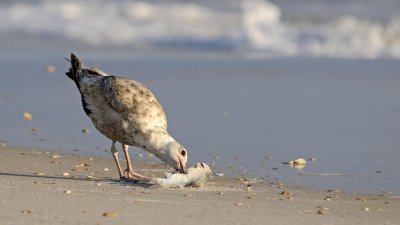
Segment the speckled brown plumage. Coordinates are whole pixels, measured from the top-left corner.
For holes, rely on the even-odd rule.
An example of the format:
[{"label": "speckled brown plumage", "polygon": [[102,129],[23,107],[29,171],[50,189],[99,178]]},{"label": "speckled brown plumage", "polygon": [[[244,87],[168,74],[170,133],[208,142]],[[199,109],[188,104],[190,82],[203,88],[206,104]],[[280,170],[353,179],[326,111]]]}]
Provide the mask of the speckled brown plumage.
[{"label": "speckled brown plumage", "polygon": [[166,117],[162,107],[149,89],[138,82],[121,77],[109,76],[91,77],[83,78],[80,90],[92,113],[88,115],[97,129],[104,135],[110,139],[133,146],[142,147],[143,145],[150,144],[148,139],[150,138],[153,132],[159,132],[166,131],[167,127]]}]

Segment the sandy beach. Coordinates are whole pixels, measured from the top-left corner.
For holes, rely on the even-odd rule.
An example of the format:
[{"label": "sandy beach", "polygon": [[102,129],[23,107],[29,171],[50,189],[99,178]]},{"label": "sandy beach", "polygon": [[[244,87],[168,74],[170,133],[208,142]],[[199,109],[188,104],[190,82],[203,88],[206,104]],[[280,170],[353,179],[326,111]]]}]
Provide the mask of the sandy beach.
[{"label": "sandy beach", "polygon": [[[0,190],[1,194],[0,205],[0,224],[109,224],[161,224],[207,224],[398,224],[400,217],[400,199],[385,195],[371,195],[341,192],[336,190],[313,190],[287,186],[279,181],[257,180],[241,177],[213,177],[202,189],[193,187],[169,189],[143,184],[136,184],[128,182],[120,182],[116,177],[116,171],[111,158],[100,158],[75,155],[68,155],[31,149],[0,147]],[[144,175],[162,176],[162,172],[170,170],[165,165],[153,163],[134,162],[135,168]]]}]

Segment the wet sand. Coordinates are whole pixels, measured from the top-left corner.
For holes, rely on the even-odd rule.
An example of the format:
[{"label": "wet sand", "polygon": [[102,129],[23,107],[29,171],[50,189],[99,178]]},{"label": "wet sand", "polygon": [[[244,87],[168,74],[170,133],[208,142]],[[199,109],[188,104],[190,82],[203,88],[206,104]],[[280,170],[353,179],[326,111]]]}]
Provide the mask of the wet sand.
[{"label": "wet sand", "polygon": [[[0,152],[0,224],[152,224],[397,224],[400,219],[400,199],[385,195],[371,195],[308,189],[287,186],[278,181],[242,179],[238,177],[214,177],[202,188],[165,189],[149,185],[120,182],[116,177],[117,173],[111,158],[101,158],[76,155],[63,155],[56,153],[29,149],[11,148],[2,146]],[[135,168],[144,175],[161,176],[163,171],[170,170],[165,165],[153,163],[134,162]]]}]

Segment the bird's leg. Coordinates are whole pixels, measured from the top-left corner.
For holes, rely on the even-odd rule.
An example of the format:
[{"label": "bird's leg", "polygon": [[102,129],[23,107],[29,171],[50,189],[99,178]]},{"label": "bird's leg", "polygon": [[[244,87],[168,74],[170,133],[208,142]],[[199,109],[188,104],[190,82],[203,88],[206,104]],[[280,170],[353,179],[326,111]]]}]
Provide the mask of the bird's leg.
[{"label": "bird's leg", "polygon": [[133,170],[130,159],[128,150],[129,146],[124,144],[122,144],[122,146],[125,156],[127,165],[127,169],[125,171],[125,177],[134,180],[142,180],[146,179],[145,177],[133,171]]},{"label": "bird's leg", "polygon": [[113,156],[115,162],[119,173],[119,175],[121,179],[124,178],[124,177],[120,164],[118,156],[118,151],[115,147],[115,141],[113,141],[112,144],[111,148],[111,152]]}]

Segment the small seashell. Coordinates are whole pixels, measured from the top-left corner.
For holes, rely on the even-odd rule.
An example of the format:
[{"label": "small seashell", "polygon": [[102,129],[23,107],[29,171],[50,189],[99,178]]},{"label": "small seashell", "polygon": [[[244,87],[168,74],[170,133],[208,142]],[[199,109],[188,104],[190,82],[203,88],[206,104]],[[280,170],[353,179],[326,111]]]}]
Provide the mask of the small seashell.
[{"label": "small seashell", "polygon": [[73,192],[71,190],[67,190],[63,192],[66,194],[71,194]]},{"label": "small seashell", "polygon": [[289,196],[291,194],[287,191],[284,191],[280,193],[285,196]]},{"label": "small seashell", "polygon": [[104,171],[109,171],[109,169],[108,168],[104,168]]},{"label": "small seashell", "polygon": [[243,203],[239,202],[238,202],[233,205],[240,207],[244,204]]},{"label": "small seashell", "polygon": [[24,112],[22,115],[23,120],[26,121],[32,121],[32,114],[28,112]]},{"label": "small seashell", "polygon": [[363,209],[366,211],[370,211],[370,209],[366,207]]},{"label": "small seashell", "polygon": [[65,177],[68,176],[69,176],[71,175],[67,172],[65,172],[61,174]]},{"label": "small seashell", "polygon": [[324,200],[330,201],[331,199],[331,197],[327,196],[329,197],[325,197]]},{"label": "small seashell", "polygon": [[284,164],[299,165],[303,165],[307,164],[306,160],[303,158],[299,158],[285,163]]},{"label": "small seashell", "polygon": [[224,176],[224,173],[215,173],[215,176],[221,177]]}]

